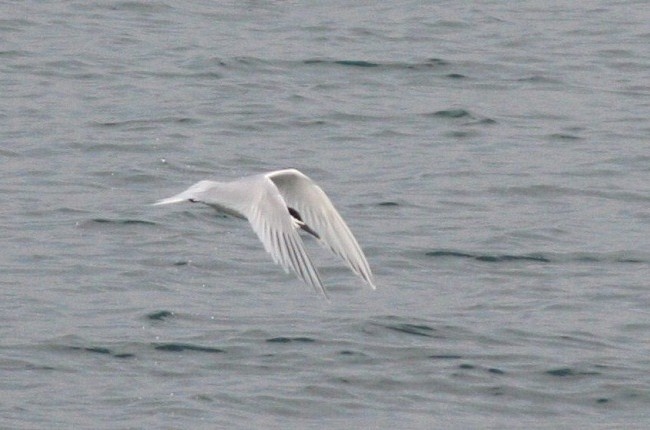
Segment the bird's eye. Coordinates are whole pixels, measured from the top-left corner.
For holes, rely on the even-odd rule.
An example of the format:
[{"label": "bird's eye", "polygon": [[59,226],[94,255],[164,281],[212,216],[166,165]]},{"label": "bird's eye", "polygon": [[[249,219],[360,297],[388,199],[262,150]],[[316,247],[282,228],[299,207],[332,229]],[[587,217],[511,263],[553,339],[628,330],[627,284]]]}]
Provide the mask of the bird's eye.
[{"label": "bird's eye", "polygon": [[197,203],[198,201],[198,200],[191,198],[187,200],[192,203]]}]

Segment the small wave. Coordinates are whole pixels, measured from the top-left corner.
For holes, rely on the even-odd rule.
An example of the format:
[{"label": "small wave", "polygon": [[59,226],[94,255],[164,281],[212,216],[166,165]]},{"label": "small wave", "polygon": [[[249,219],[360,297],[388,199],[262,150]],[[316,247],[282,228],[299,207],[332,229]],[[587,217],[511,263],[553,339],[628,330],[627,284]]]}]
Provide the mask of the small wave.
[{"label": "small wave", "polygon": [[74,351],[78,351],[88,353],[104,355],[110,356],[116,358],[124,359],[125,358],[131,358],[135,357],[135,354],[129,353],[114,353],[111,349],[104,347],[90,346],[92,347],[85,347],[71,346],[67,349]]},{"label": "small wave", "polygon": [[146,315],[146,318],[150,320],[159,321],[174,317],[175,316],[174,312],[165,310],[160,310],[162,311],[158,311],[152,312]]},{"label": "small wave", "polygon": [[571,377],[590,376],[594,376],[602,374],[596,371],[587,371],[570,368],[566,367],[567,368],[561,368],[551,369],[544,372],[546,374],[551,376],[560,377]]},{"label": "small wave", "polygon": [[69,349],[75,350],[79,350],[93,353],[104,354],[108,354],[106,355],[112,354],[110,350],[110,349],[103,347],[72,347]]},{"label": "small wave", "polygon": [[471,259],[482,262],[496,263],[513,262],[563,263],[572,262],[594,263],[598,262],[621,263],[649,263],[650,259],[641,255],[629,252],[599,253],[546,253],[542,252],[538,253],[518,254],[490,254],[443,250],[434,250],[425,252],[425,256],[437,258],[462,258]]},{"label": "small wave", "polygon": [[335,65],[355,67],[365,67],[363,68],[372,67],[377,67],[380,65],[377,63],[360,60],[335,60],[313,59],[305,60],[304,59],[303,64],[308,65]]},{"label": "small wave", "polygon": [[90,224],[101,224],[124,225],[143,225],[152,226],[157,224],[151,221],[142,220],[134,219],[117,219],[99,218],[95,218],[88,221],[81,223],[80,226],[86,226]]},{"label": "small wave", "polygon": [[276,337],[272,338],[266,339],[266,342],[273,343],[311,343],[315,342],[315,339],[307,337]]},{"label": "small wave", "polygon": [[154,349],[159,351],[174,352],[178,352],[191,351],[195,352],[216,353],[223,353],[226,351],[219,348],[202,346],[198,345],[183,343],[163,343],[161,344],[154,344]]},{"label": "small wave", "polygon": [[492,255],[488,254],[476,254],[454,251],[429,251],[424,254],[430,257],[455,258],[465,258],[474,259],[478,261],[487,262],[525,261],[550,262],[552,261],[548,258],[538,254],[531,254],[517,255],[503,254],[499,255],[495,254]]},{"label": "small wave", "polygon": [[491,125],[496,123],[496,120],[489,118],[482,118],[474,114],[467,109],[457,108],[452,108],[448,109],[445,109],[433,112],[423,113],[419,115],[426,118],[452,119],[456,119],[471,120],[470,124],[487,125]]},{"label": "small wave", "polygon": [[[183,343],[154,343],[152,345],[154,350],[168,352],[184,352],[188,351],[192,352],[215,353],[225,353],[225,350],[220,348]],[[84,353],[101,355],[121,359],[132,358],[136,356],[134,353],[128,352],[117,352],[110,348],[102,346],[63,346],[66,350]]]},{"label": "small wave", "polygon": [[462,370],[478,370],[495,375],[504,375],[506,372],[503,370],[498,368],[492,367],[483,367],[468,363],[463,363],[459,365],[458,364],[458,368]]},{"label": "small wave", "polygon": [[447,61],[437,58],[432,58],[421,62],[411,63],[388,62],[384,63],[364,60],[345,60],[323,59],[312,59],[304,60],[302,64],[309,65],[321,65],[338,66],[360,68],[372,68],[395,69],[415,70],[428,69],[435,67],[445,66],[449,64]]},{"label": "small wave", "polygon": [[369,356],[363,352],[347,349],[346,350],[342,350],[337,353],[341,356],[353,357],[366,358]]},{"label": "small wave", "polygon": [[435,329],[429,326],[420,324],[402,323],[398,324],[386,325],[384,327],[392,330],[408,334],[426,337],[435,337]]},{"label": "small wave", "polygon": [[460,355],[454,354],[435,354],[429,356],[430,359],[439,360],[456,360],[464,358]]},{"label": "small wave", "polygon": [[141,119],[118,121],[94,122],[91,124],[97,127],[118,128],[147,127],[162,124],[182,124],[196,122],[194,119],[186,117],[162,117],[164,118],[148,119]]},{"label": "small wave", "polygon": [[433,338],[440,338],[441,336],[433,326],[429,325],[427,321],[400,317],[396,316],[388,316],[379,318],[379,321],[375,321],[370,323],[371,326],[377,327],[399,333],[414,336]]},{"label": "small wave", "polygon": [[426,114],[426,116],[429,116],[445,118],[465,118],[472,117],[472,114],[468,111],[464,109],[448,109],[446,110],[442,110],[434,112],[430,114]]},{"label": "small wave", "polygon": [[334,61],[334,64],[343,65],[343,66],[362,67],[379,67],[379,65],[380,64],[367,61],[344,60],[340,60],[338,61]]},{"label": "small wave", "polygon": [[573,140],[581,140],[583,139],[579,136],[573,134],[563,133],[553,133],[547,137],[551,140],[558,140],[562,141]]}]

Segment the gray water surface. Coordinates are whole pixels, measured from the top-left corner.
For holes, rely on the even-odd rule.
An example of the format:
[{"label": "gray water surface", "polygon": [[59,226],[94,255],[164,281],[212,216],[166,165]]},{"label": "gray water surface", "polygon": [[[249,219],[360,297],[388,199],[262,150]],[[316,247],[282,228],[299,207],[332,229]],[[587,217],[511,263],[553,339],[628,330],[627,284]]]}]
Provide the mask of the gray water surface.
[{"label": "gray water surface", "polygon": [[[372,5],[343,2],[199,1],[49,2],[24,1],[0,4],[0,238],[0,427],[10,429],[58,428],[329,429],[370,428],[647,428],[650,424],[650,121],[650,13],[645,2],[433,2],[404,1]],[[305,237],[331,297],[329,303],[274,265],[247,224],[193,204],[154,208],[150,204],[205,178],[221,180],[287,167],[299,168],[323,186],[361,243],[376,275],[377,291],[370,291],[342,264]]]}]

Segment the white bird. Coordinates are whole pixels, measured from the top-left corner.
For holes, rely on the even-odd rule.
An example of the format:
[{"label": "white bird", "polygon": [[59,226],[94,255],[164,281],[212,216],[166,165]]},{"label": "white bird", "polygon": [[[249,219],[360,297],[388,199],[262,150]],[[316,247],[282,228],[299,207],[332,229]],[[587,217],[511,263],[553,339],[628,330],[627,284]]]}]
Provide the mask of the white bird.
[{"label": "white bird", "polygon": [[272,257],[275,263],[281,265],[287,274],[291,269],[303,282],[311,285],[323,295],[327,296],[318,272],[306,252],[301,238],[298,233],[299,228],[317,238],[319,242],[344,260],[352,270],[368,284],[372,289],[376,289],[369,265],[362,250],[348,227],[322,189],[308,177],[296,169],[286,169],[246,177],[230,182],[200,181],[181,193],[153,204],[160,205],[187,201],[204,203],[223,213],[248,220],[267,251]]}]

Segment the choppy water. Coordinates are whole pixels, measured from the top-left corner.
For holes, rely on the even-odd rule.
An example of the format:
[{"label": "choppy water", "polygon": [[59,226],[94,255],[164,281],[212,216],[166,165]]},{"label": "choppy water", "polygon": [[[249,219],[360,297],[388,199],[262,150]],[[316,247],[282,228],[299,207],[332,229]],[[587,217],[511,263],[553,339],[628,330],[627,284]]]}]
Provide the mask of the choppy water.
[{"label": "choppy water", "polygon": [[[650,32],[646,2],[453,2],[395,2],[372,6],[343,2],[166,2],[25,2],[0,4],[0,227],[0,428],[58,428],[647,428],[650,424],[650,122]],[[299,167],[323,186],[357,235],[376,273],[378,291],[369,291],[337,261],[310,243],[332,297],[329,304],[272,263],[247,225],[196,206],[153,208],[148,204],[204,178],[226,179],[288,166]]]}]

